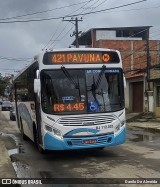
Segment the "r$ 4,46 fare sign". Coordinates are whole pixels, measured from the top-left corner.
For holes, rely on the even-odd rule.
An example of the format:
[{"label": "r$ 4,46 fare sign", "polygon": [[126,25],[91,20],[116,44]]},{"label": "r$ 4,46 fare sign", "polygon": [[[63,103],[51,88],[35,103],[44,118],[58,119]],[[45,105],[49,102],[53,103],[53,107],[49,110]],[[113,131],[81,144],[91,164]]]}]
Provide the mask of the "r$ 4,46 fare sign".
[{"label": "r$ 4,46 fare sign", "polygon": [[53,106],[54,112],[67,112],[80,111],[84,111],[85,110],[85,106],[83,102],[79,103],[75,103],[63,104],[54,104]]}]

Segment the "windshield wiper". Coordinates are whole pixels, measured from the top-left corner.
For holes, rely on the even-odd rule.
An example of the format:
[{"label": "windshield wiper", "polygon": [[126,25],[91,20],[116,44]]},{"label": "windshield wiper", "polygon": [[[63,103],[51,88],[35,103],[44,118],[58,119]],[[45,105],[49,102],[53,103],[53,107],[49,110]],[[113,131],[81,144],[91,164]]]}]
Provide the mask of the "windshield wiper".
[{"label": "windshield wiper", "polygon": [[102,75],[103,75],[106,68],[106,67],[107,66],[103,65],[100,73],[99,74],[97,79],[95,83],[95,81],[94,74],[93,77],[93,84],[91,86],[91,90],[89,91],[92,91],[93,98],[94,98],[96,102],[97,100],[97,104],[98,102],[96,95],[99,93],[96,93],[96,91],[99,87],[100,83],[102,79]]},{"label": "windshield wiper", "polygon": [[96,83],[96,88],[97,90],[99,86],[102,79],[102,74],[103,76],[105,69],[106,71],[106,66],[104,65],[103,64],[102,69],[98,76]]},{"label": "windshield wiper", "polygon": [[72,84],[76,90],[77,89],[78,89],[79,97],[81,101],[81,94],[80,89],[78,76],[77,75],[78,84],[76,81],[75,82],[73,78],[68,71],[64,66],[61,66],[61,69],[68,79]]},{"label": "windshield wiper", "polygon": [[97,90],[99,87],[100,83],[102,79],[102,74],[103,76],[105,69],[106,71],[106,67],[107,66],[103,65],[100,73],[99,74],[97,79],[95,83],[94,75],[93,78],[93,82],[91,90]]},{"label": "windshield wiper", "polygon": [[75,89],[79,89],[79,83],[76,82],[76,80],[75,82],[73,78],[68,71],[64,66],[61,66],[61,69],[68,79],[72,84],[73,85]]}]

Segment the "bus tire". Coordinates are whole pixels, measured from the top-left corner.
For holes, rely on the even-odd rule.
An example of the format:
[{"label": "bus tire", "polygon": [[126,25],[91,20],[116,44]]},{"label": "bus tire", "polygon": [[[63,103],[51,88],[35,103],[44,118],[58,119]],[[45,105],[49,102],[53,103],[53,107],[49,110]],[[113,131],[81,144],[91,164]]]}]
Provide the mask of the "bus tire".
[{"label": "bus tire", "polygon": [[20,118],[20,129],[21,135],[23,140],[27,140],[28,138],[24,133],[22,120]]},{"label": "bus tire", "polygon": [[35,124],[33,126],[34,139],[34,143],[38,150],[41,154],[45,154],[46,152],[39,144],[38,139],[38,135]]},{"label": "bus tire", "polygon": [[38,150],[41,154],[45,154],[46,152],[38,143],[37,148],[38,146]]}]

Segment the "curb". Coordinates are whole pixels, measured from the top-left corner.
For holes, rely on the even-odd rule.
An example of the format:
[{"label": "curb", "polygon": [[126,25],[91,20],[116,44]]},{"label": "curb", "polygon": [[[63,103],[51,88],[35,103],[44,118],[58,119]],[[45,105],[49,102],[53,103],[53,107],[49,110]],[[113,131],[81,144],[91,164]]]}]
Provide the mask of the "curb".
[{"label": "curb", "polygon": [[11,159],[8,154],[8,152],[3,141],[0,140],[0,158],[1,156],[0,163],[0,178],[17,178],[15,171],[12,165]]},{"label": "curb", "polygon": [[[146,122],[136,122],[139,124],[131,124],[133,125],[129,124],[131,125],[127,124],[129,127],[134,127],[143,129],[148,130],[154,132],[160,133],[160,124],[157,128],[157,126],[155,127],[149,126],[145,125],[147,126],[141,125],[145,123]],[[148,120],[148,122],[149,122],[149,121]]]},{"label": "curb", "polygon": [[127,113],[126,116],[126,122],[133,122],[138,119],[144,114],[142,113],[136,115],[135,116],[129,117],[128,118],[127,120]]}]

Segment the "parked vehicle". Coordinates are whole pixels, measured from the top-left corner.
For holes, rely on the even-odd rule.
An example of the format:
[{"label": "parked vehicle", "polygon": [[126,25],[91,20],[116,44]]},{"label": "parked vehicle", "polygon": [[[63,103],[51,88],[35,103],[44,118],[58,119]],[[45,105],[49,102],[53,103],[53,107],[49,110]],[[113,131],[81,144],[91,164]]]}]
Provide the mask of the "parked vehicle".
[{"label": "parked vehicle", "polygon": [[10,110],[10,114],[9,112],[10,118],[10,120],[15,121],[16,121],[16,117],[15,108],[13,105],[11,109]]},{"label": "parked vehicle", "polygon": [[3,101],[2,106],[2,111],[10,111],[10,110],[12,107],[12,103],[9,101]]}]

